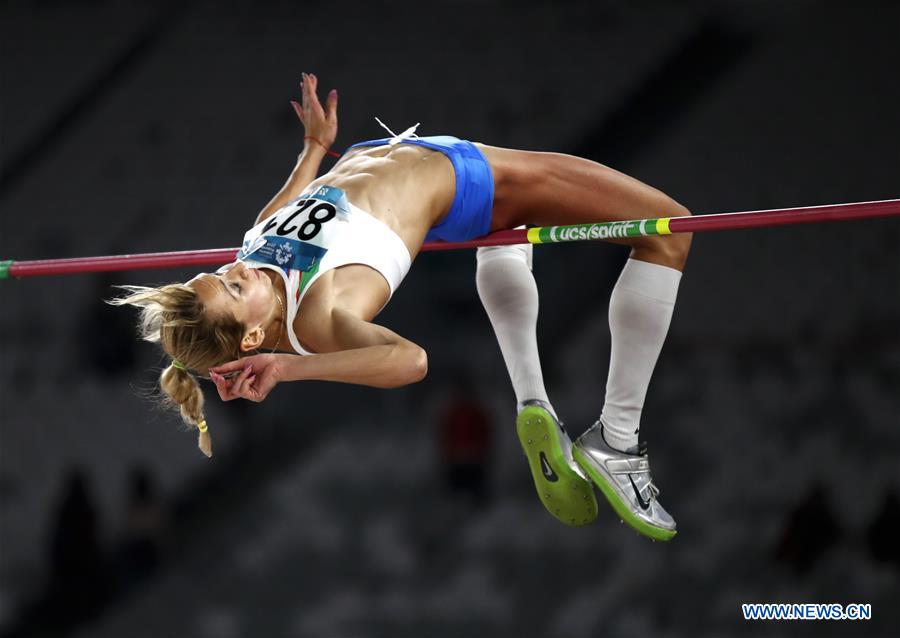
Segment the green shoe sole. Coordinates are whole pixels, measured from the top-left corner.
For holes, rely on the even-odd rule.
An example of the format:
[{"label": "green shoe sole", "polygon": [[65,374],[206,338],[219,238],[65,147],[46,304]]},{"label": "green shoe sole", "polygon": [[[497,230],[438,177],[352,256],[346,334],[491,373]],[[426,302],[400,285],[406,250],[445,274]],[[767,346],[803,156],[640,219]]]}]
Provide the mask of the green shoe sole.
[{"label": "green shoe sole", "polygon": [[519,414],[516,421],[517,434],[528,461],[538,495],[546,510],[561,522],[572,527],[585,526],[597,518],[598,507],[592,486],[573,469],[569,465],[562,447],[563,443],[552,415],[539,406],[527,406]]},{"label": "green shoe sole", "polygon": [[637,532],[654,540],[665,541],[671,540],[676,534],[677,530],[667,530],[650,525],[636,517],[631,511],[627,504],[620,499],[614,490],[591,465],[580,451],[577,446],[573,446],[573,457],[581,468],[603,494],[620,518]]}]

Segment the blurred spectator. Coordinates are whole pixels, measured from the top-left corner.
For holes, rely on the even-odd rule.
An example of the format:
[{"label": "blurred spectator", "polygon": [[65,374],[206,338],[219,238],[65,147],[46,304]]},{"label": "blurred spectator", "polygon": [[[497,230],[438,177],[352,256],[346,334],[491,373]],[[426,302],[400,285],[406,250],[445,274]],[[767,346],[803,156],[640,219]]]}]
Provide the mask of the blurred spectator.
[{"label": "blurred spectator", "polygon": [[52,533],[50,552],[51,568],[50,587],[54,610],[59,616],[56,621],[65,624],[88,618],[96,611],[106,592],[106,576],[104,562],[100,548],[98,515],[89,488],[87,475],[79,468],[72,468],[68,472]]},{"label": "blurred spectator", "polygon": [[896,569],[900,570],[900,546],[898,542],[900,538],[900,499],[895,489],[889,489],[885,493],[881,509],[870,524],[867,534],[867,541],[869,550],[873,557],[880,562],[892,564]]},{"label": "blurred spectator", "polygon": [[439,451],[444,473],[445,485],[449,492],[466,496],[473,504],[482,505],[488,500],[489,494],[487,476],[487,466],[490,454],[491,440],[489,417],[486,410],[480,402],[470,377],[464,372],[457,372],[454,378],[451,397],[440,417]]},{"label": "blurred spectator", "polygon": [[117,567],[119,586],[127,588],[139,582],[154,572],[161,562],[168,525],[168,519],[165,509],[158,496],[156,487],[149,471],[143,467],[134,467],[130,473],[128,500],[126,504],[125,523],[122,542],[117,559]]},{"label": "blurred spectator", "polygon": [[806,497],[790,513],[779,541],[775,549],[775,559],[790,564],[799,574],[809,570],[824,553],[839,540],[840,530],[828,503],[826,489],[823,483],[817,481],[812,486]]}]

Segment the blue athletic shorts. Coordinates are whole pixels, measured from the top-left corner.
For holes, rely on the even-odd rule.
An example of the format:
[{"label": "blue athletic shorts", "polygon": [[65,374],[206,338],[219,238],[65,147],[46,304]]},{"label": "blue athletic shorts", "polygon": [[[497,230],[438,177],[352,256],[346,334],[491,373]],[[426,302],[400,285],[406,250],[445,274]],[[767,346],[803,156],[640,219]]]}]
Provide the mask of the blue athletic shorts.
[{"label": "blue athletic shorts", "polygon": [[[441,240],[451,242],[465,241],[486,235],[490,232],[494,191],[494,183],[491,168],[481,151],[473,143],[450,136],[430,136],[404,139],[401,143],[417,145],[441,152],[449,158],[454,168],[456,179],[456,188],[454,200],[447,216],[441,223],[431,228],[425,237],[426,241]],[[357,143],[347,149],[363,146],[378,146],[387,144],[391,138],[385,138]]]}]

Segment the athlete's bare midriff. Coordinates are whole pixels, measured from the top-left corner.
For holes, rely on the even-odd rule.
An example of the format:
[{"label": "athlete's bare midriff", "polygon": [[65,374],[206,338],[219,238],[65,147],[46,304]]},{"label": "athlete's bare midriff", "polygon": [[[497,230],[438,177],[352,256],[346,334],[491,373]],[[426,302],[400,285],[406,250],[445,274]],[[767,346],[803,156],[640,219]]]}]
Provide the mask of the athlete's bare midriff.
[{"label": "athlete's bare midriff", "polygon": [[406,244],[411,256],[415,257],[428,230],[442,220],[450,210],[455,194],[455,174],[450,160],[442,153],[424,147],[405,144],[393,146],[361,147],[351,150],[326,174],[310,183],[306,190],[310,191],[320,186],[329,185],[344,189],[350,202],[369,213],[390,227]]}]

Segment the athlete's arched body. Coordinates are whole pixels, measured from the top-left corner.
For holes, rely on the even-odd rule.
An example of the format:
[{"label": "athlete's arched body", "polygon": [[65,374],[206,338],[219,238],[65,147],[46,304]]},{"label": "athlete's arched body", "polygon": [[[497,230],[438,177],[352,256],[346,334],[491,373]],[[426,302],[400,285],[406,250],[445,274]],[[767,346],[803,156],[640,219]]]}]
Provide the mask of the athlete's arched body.
[{"label": "athlete's arched body", "polygon": [[[258,215],[237,261],[214,274],[201,274],[177,290],[195,298],[190,321],[173,314],[191,301],[162,302],[144,292],[128,301],[169,314],[151,324],[168,353],[181,362],[163,373],[163,385],[174,382],[165,375],[187,375],[186,366],[204,374],[208,370],[222,399],[263,400],[278,382],[317,379],[392,388],[421,380],[428,370],[425,349],[372,321],[387,302],[427,237],[458,241],[525,224],[543,226],[688,215],[688,210],[661,192],[606,166],[568,155],[505,149],[444,137],[399,136],[352,146],[329,172],[316,179],[319,164],[336,136],[337,95],[331,92],[324,110],[316,99],[316,76],[304,76],[302,106],[294,104],[308,135],[303,153],[286,184]],[[637,430],[647,385],[666,334],[691,236],[618,239],[633,249],[610,301],[612,358],[603,415],[575,444],[576,463],[572,461],[572,447],[549,402],[543,385],[535,337],[537,293],[530,270],[530,245],[478,249],[478,289],[495,329],[519,402],[517,428],[542,502],[553,515],[569,525],[583,525],[596,517],[596,500],[582,470],[597,484],[623,518],[642,533],[665,540],[675,535],[675,523],[657,502],[647,459],[637,449]],[[190,406],[185,394],[167,390],[190,424],[202,422],[202,407]],[[200,337],[183,335],[210,320],[217,331],[201,354],[193,350]],[[276,349],[279,353],[244,355],[260,349]],[[218,333],[238,330],[233,340]]]}]

